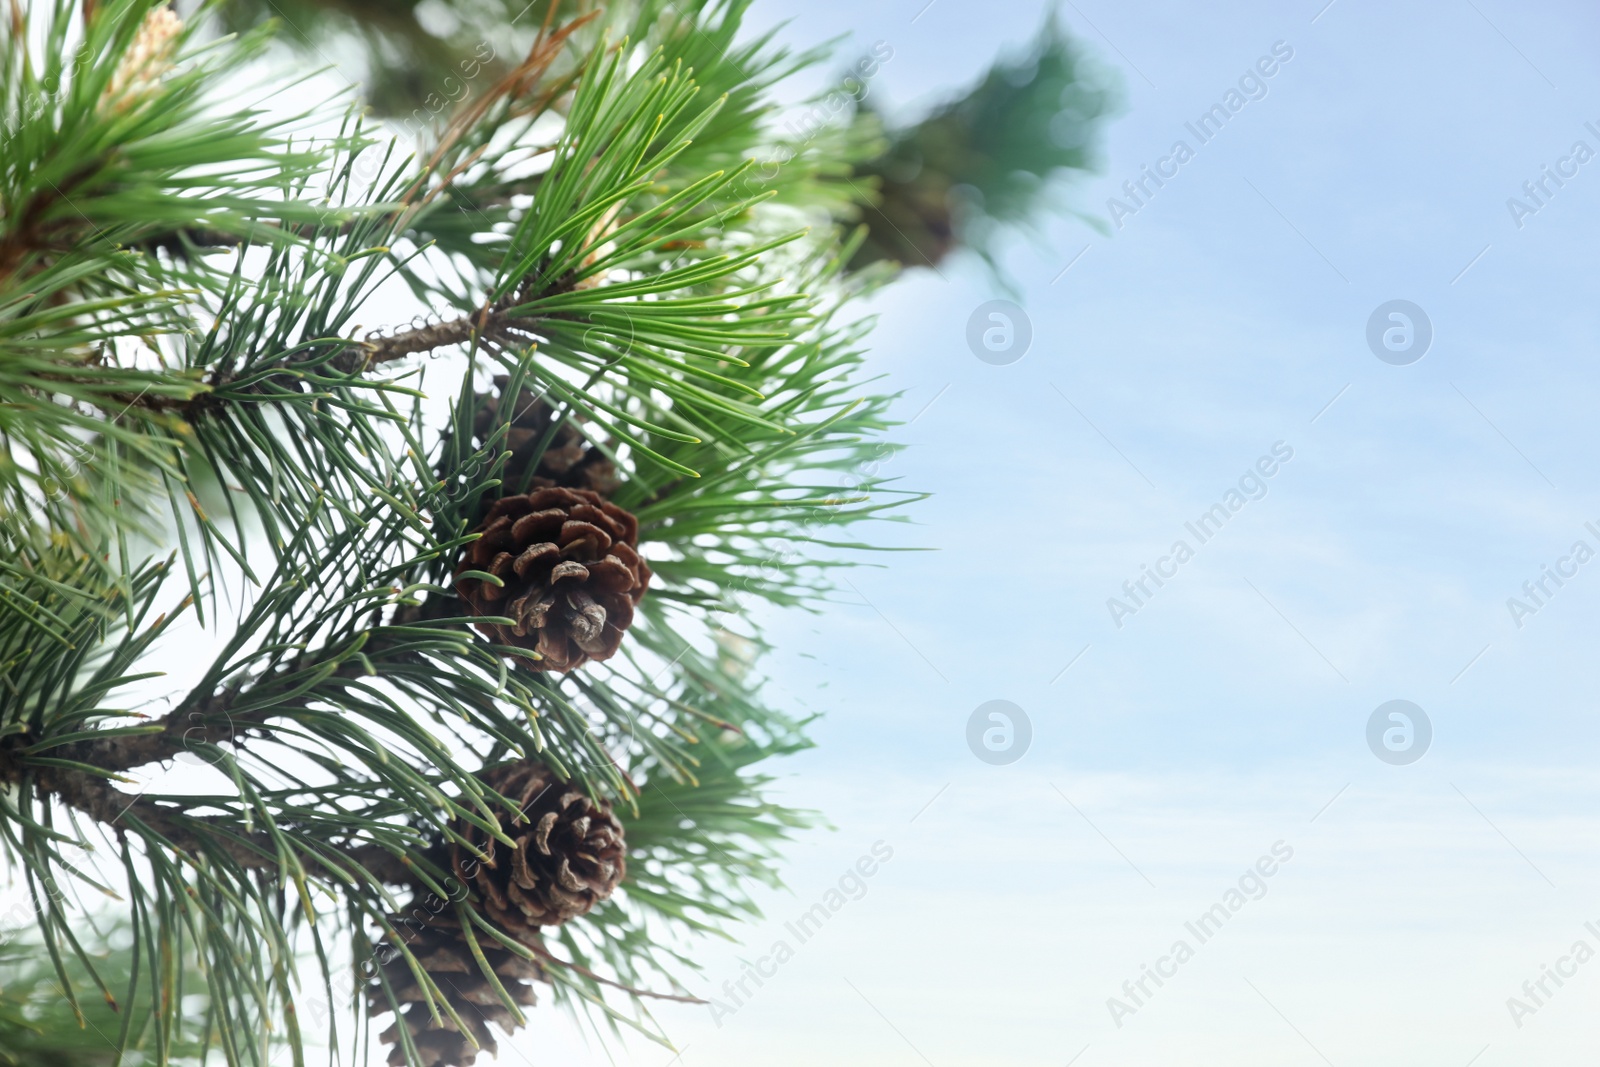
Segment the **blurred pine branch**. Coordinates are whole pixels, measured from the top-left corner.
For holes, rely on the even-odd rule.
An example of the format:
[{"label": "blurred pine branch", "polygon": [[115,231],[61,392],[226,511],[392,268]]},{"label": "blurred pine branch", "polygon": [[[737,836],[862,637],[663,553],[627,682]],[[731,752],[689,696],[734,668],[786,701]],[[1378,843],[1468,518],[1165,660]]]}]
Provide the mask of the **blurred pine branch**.
[{"label": "blurred pine branch", "polygon": [[[995,63],[970,89],[935,107],[925,118],[911,126],[890,129],[887,150],[856,168],[863,179],[875,182],[878,194],[873,207],[865,212],[870,234],[850,262],[856,269],[879,260],[936,267],[958,248],[970,249],[997,270],[1002,239],[1010,232],[1026,231],[1064,197],[1063,180],[1099,170],[1099,127],[1120,107],[1118,82],[1073,40],[1053,15],[1028,47]],[[876,112],[866,104],[863,115],[876,118]]]}]

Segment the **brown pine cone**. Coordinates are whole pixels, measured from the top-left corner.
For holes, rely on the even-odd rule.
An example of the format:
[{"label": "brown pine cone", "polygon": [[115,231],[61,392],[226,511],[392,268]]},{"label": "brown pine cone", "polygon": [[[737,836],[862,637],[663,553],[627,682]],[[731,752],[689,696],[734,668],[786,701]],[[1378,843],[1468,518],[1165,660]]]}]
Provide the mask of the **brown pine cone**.
[{"label": "brown pine cone", "polygon": [[[406,916],[391,916],[391,924],[471,1034],[463,1034],[441,1007],[437,1024],[432,1017],[427,998],[404,957],[397,952],[382,965],[382,972],[402,1010],[378,1039],[392,1046],[388,1061],[394,1067],[407,1064],[399,1027],[407,1026],[419,1056],[418,1067],[472,1067],[480,1050],[495,1054],[498,1046],[488,1026],[491,1021],[510,1034],[519,1026],[480,968],[454,915],[446,911],[428,917],[420,924],[406,922]],[[546,980],[541,965],[511,952],[475,930],[472,934],[490,967],[517,1005],[530,1006],[537,1002],[532,982]],[[381,983],[375,979],[368,987],[368,998],[374,1016],[394,1011]]]},{"label": "brown pine cone", "polygon": [[[548,488],[497,500],[477,530],[484,535],[467,547],[456,580],[456,590],[476,614],[505,616],[516,620],[512,626],[484,623],[478,629],[495,642],[537,650],[543,659],[530,664],[534,669],[567,672],[591,660],[608,660],[617,650],[652,576],[650,567],[636,552],[638,524],[634,516],[587,489]],[[473,569],[489,573],[505,582],[501,587],[464,573]]]},{"label": "brown pine cone", "polygon": [[522,817],[513,825],[502,818],[502,829],[518,844],[511,850],[468,821],[459,819],[454,830],[489,858],[486,862],[458,843],[452,845],[452,865],[458,878],[477,893],[479,912],[520,941],[539,937],[538,927],[558,925],[583,914],[610,896],[625,874],[625,846],[622,826],[604,802],[598,804],[538,761],[523,761],[490,770],[481,776],[486,784],[517,805]]},{"label": "brown pine cone", "polygon": [[[593,445],[568,417],[557,430],[549,445],[539,458],[531,478],[524,480],[533,451],[544,438],[555,416],[553,407],[524,388],[515,399],[504,445],[512,454],[503,472],[504,491],[511,494],[556,486],[590,490],[608,498],[620,483],[615,466],[605,452]],[[480,445],[500,422],[502,405],[507,402],[507,376],[495,378],[498,394],[481,394],[474,429]]]}]

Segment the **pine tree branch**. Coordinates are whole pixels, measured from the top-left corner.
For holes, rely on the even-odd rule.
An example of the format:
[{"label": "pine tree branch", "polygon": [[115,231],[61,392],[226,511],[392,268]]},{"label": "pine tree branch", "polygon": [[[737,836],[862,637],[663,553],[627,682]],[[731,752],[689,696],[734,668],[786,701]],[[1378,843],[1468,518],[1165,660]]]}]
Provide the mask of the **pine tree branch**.
[{"label": "pine tree branch", "polygon": [[[179,849],[196,854],[205,852],[208,842],[158,806],[138,796],[132,797],[115,788],[107,779],[84,771],[50,768],[40,773],[35,781],[40,794],[54,795],[64,803],[112,829],[130,815]],[[253,869],[276,868],[279,864],[271,848],[257,848],[240,841],[228,839],[219,834],[208,841],[221,848],[240,866]]]},{"label": "pine tree branch", "polygon": [[[34,787],[39,796],[50,795],[112,829],[126,829],[129,815],[174,847],[190,854],[201,854],[210,846],[219,848],[243,868],[276,869],[280,864],[274,839],[266,833],[241,831],[236,824],[218,817],[175,816],[176,812],[147,800],[140,794],[130,795],[116,788],[106,775],[70,767],[54,766],[35,769]],[[179,721],[174,713],[166,718],[169,727],[160,734],[116,738],[62,747],[77,763],[82,755],[96,760],[106,771],[125,770],[168,759],[186,750],[181,733],[172,727]],[[407,886],[415,880],[404,860],[380,845],[367,844],[338,853],[382,882]],[[0,782],[19,785],[28,769],[0,752]],[[211,830],[203,836],[192,828],[198,824]]]},{"label": "pine tree branch", "polygon": [[[238,696],[238,689],[225,689],[185,704],[180,708],[147,724],[161,726],[161,731],[135,735],[120,735],[63,746],[63,758],[100,768],[106,772],[119,773],[170,760],[191,749],[184,736],[198,723],[227,715],[237,731],[242,726],[229,715],[229,707]],[[268,716],[259,713],[249,725],[261,725]],[[272,711],[279,712],[293,709],[281,708]]]},{"label": "pine tree branch", "polygon": [[470,341],[475,332],[484,332],[500,319],[492,309],[487,308],[472,316],[463,316],[436,324],[409,329],[384,338],[358,343],[356,350],[338,358],[334,363],[340,370],[352,373],[400,358]]},{"label": "pine tree branch", "polygon": [[[174,816],[178,813],[137,795],[130,797],[105,778],[86,771],[53,767],[42,770],[35,779],[38,794],[56,796],[60,801],[112,829],[127,829],[129,816],[179,850],[197,856],[212,848],[220,849],[239,866],[249,869],[277,869],[282,865],[273,836],[261,831],[243,831],[233,822],[218,817]],[[411,887],[416,880],[406,861],[380,845],[368,844],[339,850],[338,854],[351,865],[365,870],[377,882]],[[301,857],[310,856],[327,869],[334,870],[331,861],[308,849]],[[195,831],[195,825],[208,828],[204,834]]]},{"label": "pine tree branch", "polygon": [[[532,317],[511,315],[508,310],[526,296],[509,297],[472,315],[462,316],[435,324],[408,329],[385,338],[360,342],[358,350],[334,360],[334,365],[348,373],[354,373],[403,357],[470,342],[475,335],[506,344],[525,344],[535,339],[526,326]],[[568,293],[577,288],[571,279],[548,289],[548,294]]]},{"label": "pine tree branch", "polygon": [[[765,799],[754,762],[803,745],[799,724],[757,697],[745,658],[697,647],[732,582],[773,603],[796,602],[809,588],[766,556],[770,533],[847,523],[849,512],[806,518],[832,500],[823,473],[859,470],[888,401],[853,406],[856,339],[814,312],[847,297],[823,266],[844,259],[830,227],[805,240],[739,181],[770,146],[761,81],[782,59],[734,44],[741,7],[686,0],[669,20],[653,9],[641,34],[579,46],[568,36],[597,13],[562,24],[554,3],[527,59],[481,96],[474,92],[419,167],[389,155],[370,191],[357,188],[354,156],[370,142],[355,119],[329,144],[291,154],[287,127],[186,121],[170,135],[170,100],[207,115],[209,81],[171,70],[148,136],[106,139],[157,153],[118,150],[79,187],[67,184],[76,160],[18,187],[25,205],[52,179],[86,207],[81,219],[55,200],[18,259],[25,288],[64,272],[55,254],[105,232],[118,254],[84,257],[129,304],[154,288],[172,307],[82,311],[12,332],[56,340],[39,393],[70,392],[80,422],[105,409],[109,461],[149,440],[184,451],[162,474],[197,611],[220,554],[277,573],[232,619],[213,599],[202,625],[226,644],[202,684],[175,692],[167,715],[134,719],[115,690],[145,677],[143,621],[114,622],[98,587],[81,578],[84,619],[48,664],[33,663],[60,622],[14,603],[0,625],[0,680],[23,694],[0,742],[0,788],[46,818],[98,823],[123,845],[129,906],[156,961],[190,915],[219,932],[195,949],[207,962],[217,1033],[256,1037],[255,1022],[281,1015],[297,1043],[284,965],[303,944],[281,910],[290,877],[344,897],[357,946],[364,914],[385,928],[386,887],[434,890],[451,869],[437,843],[494,817],[474,775],[507,751],[542,760],[589,791],[631,800],[628,846],[641,848],[624,898],[559,932],[573,959],[541,961],[574,973],[559,993],[608,1010],[612,992],[651,998],[649,973],[692,963],[652,933],[656,925],[712,932],[755,909],[745,883],[775,881],[775,845],[806,820]],[[502,364],[516,393],[536,393],[613,448],[621,507],[645,507],[661,575],[617,664],[569,678],[527,674],[473,632],[450,588],[464,541],[509,468],[534,469],[550,435],[532,437],[506,460],[510,428],[485,433],[471,365],[452,414],[438,427],[406,378],[432,355],[458,364],[473,349]],[[374,292],[397,274],[421,301],[432,291],[464,292],[445,320],[411,327],[375,310]],[[837,217],[838,196],[803,162],[771,190],[784,206]],[[218,761],[224,784],[206,797],[171,796],[160,765],[189,753]],[[117,365],[117,338],[192,330],[145,379]],[[272,173],[225,179],[150,164],[173,157],[206,169],[243,145]],[[36,831],[18,851],[47,881],[61,865]],[[132,496],[131,464],[90,468],[118,502]],[[228,502],[233,536],[204,512],[207,489]],[[53,951],[74,941],[70,915],[45,932]],[[226,1047],[230,1067],[262,1067],[267,1058]],[[77,362],[84,351],[104,353],[94,376]],[[271,187],[318,198],[280,205]],[[158,782],[141,794],[124,773]]]}]

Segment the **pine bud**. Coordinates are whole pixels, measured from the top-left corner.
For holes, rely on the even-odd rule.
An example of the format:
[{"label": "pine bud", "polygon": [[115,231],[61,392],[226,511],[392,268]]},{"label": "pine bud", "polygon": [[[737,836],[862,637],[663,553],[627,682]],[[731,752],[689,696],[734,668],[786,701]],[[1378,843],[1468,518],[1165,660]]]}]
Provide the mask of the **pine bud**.
[{"label": "pine bud", "polygon": [[172,66],[171,56],[183,27],[182,20],[166,6],[150,9],[117,68],[101,100],[101,111],[125,112],[137,106],[154,94],[158,81]]}]

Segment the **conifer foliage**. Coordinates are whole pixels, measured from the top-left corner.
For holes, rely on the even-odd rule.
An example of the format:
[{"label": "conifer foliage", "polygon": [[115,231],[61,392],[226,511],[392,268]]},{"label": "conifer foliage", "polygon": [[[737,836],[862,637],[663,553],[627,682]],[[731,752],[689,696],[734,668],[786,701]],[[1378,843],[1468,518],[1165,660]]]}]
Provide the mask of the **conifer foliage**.
[{"label": "conifer foliage", "polygon": [[[811,818],[770,801],[767,761],[806,746],[804,727],[763,693],[752,609],[816,605],[830,594],[829,571],[870,546],[844,529],[907,501],[877,476],[890,400],[859,375],[866,324],[848,305],[894,271],[861,258],[872,161],[886,149],[871,117],[811,131],[799,150],[781,143],[771,86],[824,53],[792,54],[740,29],[748,0],[458,4],[459,22],[441,38],[421,31],[421,4],[286,4],[286,24],[259,23],[242,0],[170,7],[154,0],[6,0],[0,22],[0,849],[33,933],[0,927],[0,949],[28,960],[13,998],[0,998],[0,1063],[289,1063],[470,1064],[547,999],[662,1040],[650,1003],[693,999],[693,941],[753,915],[752,887],[776,884],[779,847]],[[390,99],[426,99],[427,123],[375,124],[357,98],[314,104],[327,82],[283,78],[332,18],[358,27],[377,55],[425,57]],[[56,1040],[42,1020],[67,1013],[78,1027]]]},{"label": "conifer foliage", "polygon": [[[373,127],[350,99],[297,111],[268,25],[229,37],[209,4],[179,15],[152,0],[18,1],[0,21],[0,668],[0,842],[62,1000],[114,1052],[138,1050],[148,1063],[362,1062],[380,1037],[393,1063],[466,1064],[547,997],[659,1037],[647,1007],[656,997],[691,999],[692,939],[752,914],[750,887],[775,881],[777,846],[807,818],[767,801],[762,761],[805,745],[802,726],[762,698],[745,614],[756,604],[803,605],[826,595],[826,566],[854,542],[831,532],[897,502],[880,483],[853,474],[880,451],[888,399],[855,382],[864,326],[838,310],[876,279],[841,272],[852,251],[838,164],[871,143],[844,131],[757,191],[741,181],[772,139],[767,86],[805,58],[738,36],[742,3],[621,4],[604,13],[548,6],[494,42],[500,56],[418,142]],[[119,1005],[108,1034],[95,1004]]]}]

